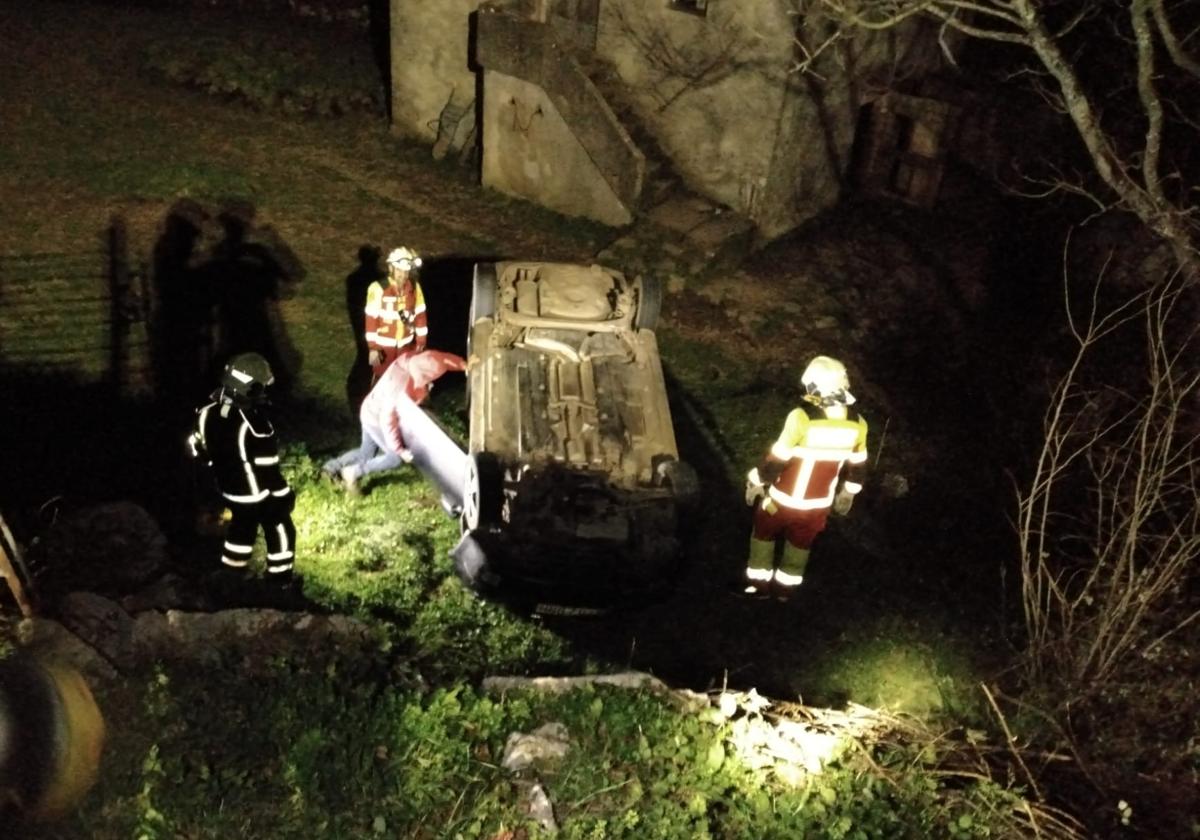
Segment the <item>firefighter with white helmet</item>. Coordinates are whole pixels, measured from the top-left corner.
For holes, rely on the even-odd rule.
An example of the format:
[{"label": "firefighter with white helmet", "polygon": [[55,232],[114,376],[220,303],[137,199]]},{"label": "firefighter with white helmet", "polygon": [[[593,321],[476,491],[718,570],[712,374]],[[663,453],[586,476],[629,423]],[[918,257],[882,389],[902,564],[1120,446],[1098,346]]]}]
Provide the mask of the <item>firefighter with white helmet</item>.
[{"label": "firefighter with white helmet", "polygon": [[198,409],[194,429],[188,441],[191,454],[209,465],[224,502],[232,514],[226,533],[221,558],[223,566],[236,570],[248,567],[259,526],[263,529],[267,549],[266,568],[268,580],[288,586],[292,586],[296,530],[291,517],[296,498],[281,471],[278,446],[275,431],[266,413],[267,389],[275,380],[268,362],[258,353],[243,353],[235,357],[225,366],[220,387],[213,395],[211,402]]},{"label": "firefighter with white helmet", "polygon": [[[799,406],[790,412],[779,436],[771,447],[764,461],[747,475],[746,502],[754,507],[754,522],[745,577],[746,594],[765,594],[771,592],[786,600],[802,582],[814,539],[825,528],[830,510],[842,516],[849,512],[855,495],[860,492],[867,460],[867,421],[851,406],[855,403],[844,364],[828,356],[817,356],[808,364],[800,378],[805,393]],[[781,557],[776,558],[778,543],[782,543]]]},{"label": "firefighter with white helmet", "polygon": [[365,334],[373,381],[377,380],[391,363],[404,352],[419,352],[425,348],[428,331],[424,293],[415,275],[423,262],[416,252],[404,246],[391,250],[387,257],[387,283],[376,281],[369,286],[365,308]]}]

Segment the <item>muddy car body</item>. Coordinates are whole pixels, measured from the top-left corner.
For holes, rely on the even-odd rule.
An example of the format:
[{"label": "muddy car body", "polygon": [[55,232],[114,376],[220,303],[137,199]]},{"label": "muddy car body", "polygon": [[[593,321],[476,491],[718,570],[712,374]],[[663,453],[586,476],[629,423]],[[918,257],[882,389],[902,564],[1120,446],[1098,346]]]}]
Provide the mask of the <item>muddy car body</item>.
[{"label": "muddy car body", "polygon": [[[596,265],[511,261],[476,264],[468,341],[469,444],[462,463],[461,492],[446,492],[447,478],[440,480],[447,507],[461,516],[463,537],[455,551],[457,573],[467,585],[481,593],[522,602],[543,613],[587,613],[660,595],[677,577],[680,553],[677,534],[680,513],[697,492],[695,473],[679,459],[654,328],[661,297],[656,284]],[[461,467],[452,464],[440,470],[448,476]]]}]

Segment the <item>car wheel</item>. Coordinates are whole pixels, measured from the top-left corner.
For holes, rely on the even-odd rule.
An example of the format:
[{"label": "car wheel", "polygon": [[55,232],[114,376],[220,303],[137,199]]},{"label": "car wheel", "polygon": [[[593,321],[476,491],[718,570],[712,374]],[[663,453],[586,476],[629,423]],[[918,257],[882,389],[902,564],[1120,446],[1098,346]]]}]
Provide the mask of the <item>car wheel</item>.
[{"label": "car wheel", "polygon": [[472,296],[468,329],[479,319],[494,316],[496,307],[497,283],[495,263],[477,263],[474,267]]},{"label": "car wheel", "polygon": [[662,287],[656,276],[643,275],[640,279],[640,289],[634,325],[635,329],[655,329],[658,323],[662,304]]},{"label": "car wheel", "polygon": [[688,464],[677,459],[666,457],[655,466],[655,477],[658,484],[666,488],[682,503],[690,503],[698,497],[700,490],[698,477],[694,469]]},{"label": "car wheel", "polygon": [[497,524],[500,519],[503,474],[499,461],[494,454],[487,452],[479,452],[468,456],[464,480],[461,522],[463,531],[468,532],[487,529]]}]

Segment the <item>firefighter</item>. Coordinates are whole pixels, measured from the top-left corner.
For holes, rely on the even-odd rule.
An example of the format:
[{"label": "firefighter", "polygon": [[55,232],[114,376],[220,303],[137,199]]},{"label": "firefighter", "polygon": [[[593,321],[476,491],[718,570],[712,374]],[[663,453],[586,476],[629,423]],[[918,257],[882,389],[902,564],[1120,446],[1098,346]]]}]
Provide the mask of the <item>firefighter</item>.
[{"label": "firefighter", "polygon": [[[825,528],[830,510],[839,516],[849,513],[855,495],[860,492],[867,458],[867,423],[855,409],[844,364],[827,356],[814,357],[799,379],[805,394],[799,406],[790,412],[780,435],[761,464],[747,475],[746,503],[755,507],[744,591],[748,594],[773,594],[785,601],[802,582],[814,539]],[[782,553],[776,563],[777,544],[782,542]]]},{"label": "firefighter", "polygon": [[365,308],[365,334],[373,383],[377,381],[390,364],[400,355],[407,352],[419,352],[425,348],[428,331],[424,294],[415,274],[422,261],[414,251],[402,246],[391,251],[387,258],[387,283],[376,281],[369,285]]},{"label": "firefighter", "polygon": [[425,400],[437,379],[449,371],[461,372],[466,369],[466,361],[455,354],[429,349],[404,355],[391,364],[363,401],[360,409],[361,441],[360,446],[324,463],[322,471],[333,480],[341,479],[347,492],[352,495],[360,495],[359,482],[366,475],[395,468],[412,460],[401,431],[400,404],[403,396],[418,405]]},{"label": "firefighter", "polygon": [[267,552],[266,561],[267,579],[289,589],[294,588],[294,553],[296,530],[290,516],[295,504],[295,495],[281,472],[279,452],[274,429],[266,414],[267,389],[275,380],[268,362],[256,352],[236,355],[225,367],[220,388],[213,394],[211,402],[198,409],[194,431],[188,440],[191,454],[209,465],[224,502],[231,512],[221,556],[223,566],[237,571],[247,568],[260,525],[264,531]]}]

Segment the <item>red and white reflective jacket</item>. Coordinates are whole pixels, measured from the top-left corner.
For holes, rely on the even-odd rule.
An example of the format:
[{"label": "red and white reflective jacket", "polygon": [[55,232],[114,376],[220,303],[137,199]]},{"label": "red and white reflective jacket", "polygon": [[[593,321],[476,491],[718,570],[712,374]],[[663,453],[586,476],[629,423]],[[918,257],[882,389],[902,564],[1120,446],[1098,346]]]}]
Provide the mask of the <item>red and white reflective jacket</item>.
[{"label": "red and white reflective jacket", "polygon": [[389,449],[398,455],[406,448],[401,431],[398,405],[400,395],[404,394],[415,403],[420,404],[428,395],[431,384],[447,371],[465,371],[466,361],[455,354],[436,350],[427,350],[422,352],[404,355],[392,362],[365,398],[360,408],[360,419],[365,423],[377,424],[383,431]]},{"label": "red and white reflective jacket", "polygon": [[839,488],[852,495],[860,492],[867,459],[867,423],[853,408],[837,406],[826,409],[806,402],[788,414],[782,433],[771,447],[766,464],[760,471],[779,474],[768,490],[769,495],[778,505],[797,510],[816,510],[830,507]]},{"label": "red and white reflective jacket", "polygon": [[365,308],[365,336],[369,350],[381,350],[390,356],[397,350],[424,350],[428,332],[425,300],[420,283],[407,277],[398,285],[390,282],[386,285],[377,282],[369,286]]}]

